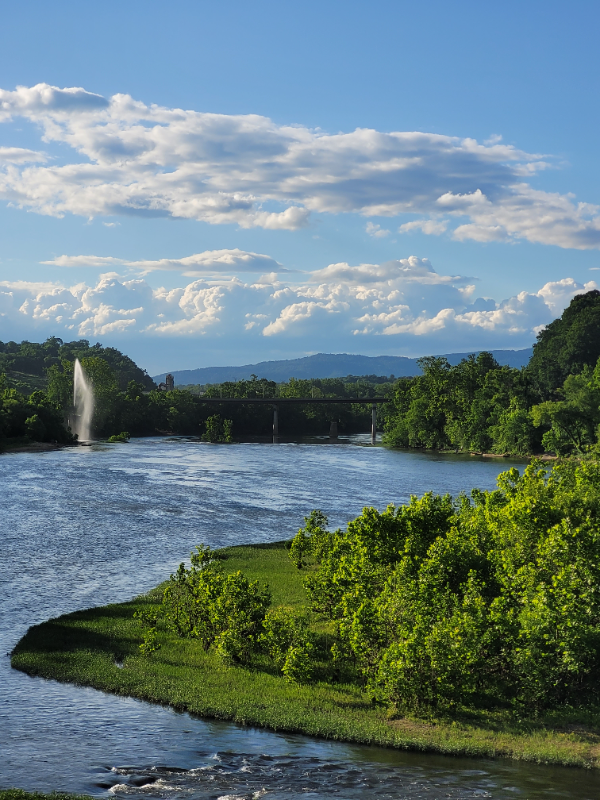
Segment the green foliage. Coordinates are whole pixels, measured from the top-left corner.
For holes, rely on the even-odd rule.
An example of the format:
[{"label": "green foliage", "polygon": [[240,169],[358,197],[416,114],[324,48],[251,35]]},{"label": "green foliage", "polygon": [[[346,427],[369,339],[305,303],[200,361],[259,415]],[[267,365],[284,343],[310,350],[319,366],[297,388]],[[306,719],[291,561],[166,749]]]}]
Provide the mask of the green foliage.
[{"label": "green foliage", "polygon": [[[29,674],[171,706],[194,715],[334,740],[474,757],[504,757],[532,762],[587,767],[577,778],[579,782],[589,773],[592,784],[595,779],[589,768],[598,768],[598,731],[600,720],[597,708],[571,707],[529,714],[522,709],[459,709],[450,716],[427,711],[426,720],[412,714],[402,717],[402,709],[372,702],[348,670],[341,679],[326,678],[320,662],[327,637],[320,634],[316,678],[310,685],[289,680],[277,669],[271,669],[267,654],[259,653],[249,668],[226,664],[211,650],[205,652],[194,639],[184,639],[159,627],[157,637],[160,648],[147,657],[139,653],[140,621],[134,612],[153,621],[161,606],[161,588],[128,602],[78,611],[31,627],[10,656],[12,666]],[[290,607],[301,613],[304,606],[302,581],[307,573],[294,567],[283,542],[231,548],[221,551],[228,572],[242,571],[253,580],[267,581],[272,588],[274,603]],[[11,796],[5,800],[44,800],[36,797]],[[311,629],[324,627],[312,616]]]},{"label": "green foliage", "polygon": [[532,357],[526,369],[526,373],[543,400],[552,399],[556,390],[560,389],[569,375],[581,373],[586,365],[592,369],[600,357],[600,291],[593,290],[573,298],[570,304],[561,317],[553,321],[538,334]]},{"label": "green foliage", "polygon": [[499,365],[489,353],[482,352],[477,356],[472,355],[452,367],[444,357],[427,357],[418,361],[424,375],[411,379],[401,379],[396,383],[392,403],[388,409],[385,430],[385,439],[388,444],[398,447],[463,450],[481,452],[508,452],[518,454],[529,453],[539,447],[540,439],[527,413],[536,396],[521,371]]},{"label": "green foliage", "polygon": [[289,682],[309,683],[315,674],[315,656],[316,652],[314,634],[310,629],[308,616],[288,606],[279,606],[268,611],[264,619],[261,643],[277,666]]},{"label": "green foliage", "polygon": [[537,445],[533,418],[531,412],[519,404],[517,398],[511,398],[509,406],[498,414],[496,423],[489,427],[489,432],[492,442],[492,451],[496,453],[519,455],[524,456],[533,452]]},{"label": "green foliage", "polygon": [[[260,585],[258,581],[250,581],[239,571],[230,575],[224,572],[219,561],[209,547],[199,546],[191,556],[191,568],[181,564],[164,589],[162,602],[156,621],[183,638],[192,638],[198,640],[205,651],[212,649],[226,662],[247,663],[252,653],[259,649],[265,616],[271,602],[271,595],[268,587]],[[146,635],[142,650],[145,654],[158,649],[158,637],[155,623]]]},{"label": "green foliage", "polygon": [[46,442],[71,443],[74,439],[64,426],[63,415],[59,407],[42,391],[35,391],[27,397],[22,395],[15,388],[8,388],[6,377],[0,373],[0,439],[26,437],[31,440]]},{"label": "green foliage", "polygon": [[328,522],[328,517],[319,510],[313,510],[309,516],[304,518],[305,524],[304,528],[300,529],[290,545],[290,557],[299,570],[306,565],[306,560],[311,554],[318,562],[322,554],[323,548],[327,548],[332,535],[326,529]]},{"label": "green foliage", "polygon": [[37,413],[27,418],[24,423],[27,437],[35,441],[43,441],[46,433],[46,427],[40,416]]},{"label": "green foliage", "polygon": [[595,443],[597,438],[597,427],[600,422],[600,384],[598,380],[600,369],[598,365],[593,373],[586,364],[579,374],[568,375],[562,388],[555,393],[564,399],[544,402],[533,407],[531,414],[535,425],[549,427],[543,437],[542,441],[546,449],[562,455],[573,453],[583,453],[587,448]]},{"label": "green foliage", "polygon": [[[94,388],[96,402],[92,426],[96,437],[108,437],[126,429],[135,437],[163,433],[197,436],[204,432],[207,441],[232,441],[234,428],[242,434],[269,434],[272,430],[272,407],[265,405],[215,406],[204,403],[203,398],[247,398],[308,397],[348,398],[378,396],[390,388],[390,384],[374,376],[308,381],[292,380],[284,385],[253,376],[251,380],[198,388],[158,391],[150,377],[129,358],[114,348],[104,348],[99,343],[92,345],[86,340],[66,343],[53,337],[42,344],[26,342],[0,342],[0,372],[4,369],[7,374],[6,386],[27,397],[33,389],[44,389],[51,403],[60,410],[65,421],[71,416],[73,399],[73,365],[77,357]],[[294,435],[328,432],[331,420],[337,420],[341,431],[365,431],[371,422],[369,406],[359,405],[287,406],[284,412],[280,409],[282,431]],[[205,426],[210,417],[224,418],[218,425],[214,419]]]},{"label": "green foliage", "polygon": [[10,385],[22,392],[28,389],[45,389],[48,371],[56,368],[62,372],[64,361],[72,365],[76,358],[100,357],[107,363],[116,375],[119,388],[124,391],[129,381],[134,380],[142,384],[147,391],[155,387],[152,379],[127,356],[114,348],[106,348],[98,343],[90,345],[89,341],[84,339],[67,343],[56,337],[51,337],[41,344],[25,341],[18,343],[13,341],[0,343],[0,372],[8,373]]},{"label": "green foliage", "polygon": [[124,431],[119,434],[113,435],[108,438],[108,443],[124,443],[129,442],[130,436],[128,432]]},{"label": "green foliage", "polygon": [[[216,399],[288,399],[297,398],[316,399],[320,398],[339,399],[367,398],[386,395],[392,389],[388,380],[379,379],[374,376],[303,380],[292,378],[288,381],[280,384],[253,376],[250,380],[232,381],[202,387],[201,397]],[[311,434],[328,434],[332,419],[337,421],[340,432],[364,432],[370,428],[370,409],[368,404],[331,404],[298,404],[279,406],[281,433],[298,435]],[[223,405],[218,413],[230,415],[237,432],[249,434],[272,434],[273,413],[271,405]],[[197,395],[200,391],[200,387],[189,387]],[[386,412],[382,408],[380,417],[383,422]]]},{"label": "green foliage", "polygon": [[230,443],[233,438],[233,422],[228,419],[224,420],[217,414],[211,416],[206,420],[205,427],[205,432],[202,437],[202,440],[213,443]]},{"label": "green foliage", "polygon": [[451,709],[463,704],[478,707],[512,704],[538,709],[598,700],[600,667],[600,465],[590,461],[558,463],[550,473],[534,462],[520,475],[515,468],[500,475],[496,492],[473,491],[471,497],[455,500],[428,494],[397,509],[391,506],[383,513],[368,508],[343,531],[326,532],[319,511],[298,534],[289,553],[295,563],[310,567],[304,582],[312,608],[336,625],[337,638],[332,656],[337,664],[352,666],[373,697],[398,707]]}]

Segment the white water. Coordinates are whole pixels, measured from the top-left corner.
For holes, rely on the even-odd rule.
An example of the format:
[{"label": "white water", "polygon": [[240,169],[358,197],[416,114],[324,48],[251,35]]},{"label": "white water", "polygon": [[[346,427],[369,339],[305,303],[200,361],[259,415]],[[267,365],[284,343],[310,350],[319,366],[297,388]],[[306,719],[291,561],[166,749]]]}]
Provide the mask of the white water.
[{"label": "white water", "polygon": [[91,426],[94,409],[94,398],[92,386],[87,380],[79,359],[76,359],[74,366],[74,415],[71,428],[72,426],[73,433],[77,434],[79,442],[92,440],[92,430]]}]

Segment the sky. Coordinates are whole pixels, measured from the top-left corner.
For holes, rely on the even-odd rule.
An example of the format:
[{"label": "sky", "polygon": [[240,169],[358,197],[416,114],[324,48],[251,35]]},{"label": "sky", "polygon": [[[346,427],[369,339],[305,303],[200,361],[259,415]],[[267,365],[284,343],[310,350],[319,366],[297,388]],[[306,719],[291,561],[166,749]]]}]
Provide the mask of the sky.
[{"label": "sky", "polygon": [[85,3],[23,1],[3,7],[0,58],[0,340],[86,339],[121,348],[152,374],[176,369],[240,364],[326,352],[414,356],[485,349],[516,349],[530,346],[541,329],[560,314],[575,294],[600,287],[600,177],[598,87],[600,6],[592,2],[401,2],[306,1],[302,3],[183,0]]}]

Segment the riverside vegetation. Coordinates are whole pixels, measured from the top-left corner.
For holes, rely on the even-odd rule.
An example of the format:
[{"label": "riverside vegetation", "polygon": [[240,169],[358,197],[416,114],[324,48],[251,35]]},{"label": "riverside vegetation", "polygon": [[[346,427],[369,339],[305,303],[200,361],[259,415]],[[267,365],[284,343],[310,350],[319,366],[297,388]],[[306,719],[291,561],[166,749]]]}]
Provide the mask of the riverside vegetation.
[{"label": "riverside vegetation", "polygon": [[12,666],[27,672],[159,702],[206,716],[351,741],[456,754],[499,756],[592,767],[600,765],[600,528],[600,467],[595,459],[559,462],[548,472],[538,463],[500,475],[497,490],[453,498],[429,493],[407,505],[381,512],[368,508],[344,530],[328,531],[325,515],[315,510],[292,542],[211,550],[201,545],[163,586],[128,603],[77,612],[31,628],[12,654]]},{"label": "riverside vegetation", "polygon": [[[539,332],[530,363],[521,370],[499,365],[489,352],[472,356],[452,367],[445,358],[429,357],[419,360],[422,376],[395,380],[373,376],[307,380],[292,379],[280,384],[253,375],[252,379],[209,386],[180,388],[166,392],[157,390],[151,378],[120,351],[84,341],[65,343],[53,337],[42,344],[0,342],[0,371],[7,374],[0,382],[0,441],[18,437],[67,443],[72,439],[64,423],[72,408],[73,362],[78,357],[95,393],[94,433],[98,437],[118,436],[127,430],[133,437],[168,433],[203,437],[206,441],[231,441],[234,429],[237,435],[266,435],[272,431],[272,410],[269,405],[207,405],[204,399],[353,398],[366,400],[376,395],[389,397],[389,402],[380,406],[379,417],[388,446],[527,456],[534,454],[582,455],[597,443],[600,419],[600,292],[595,290],[576,296],[561,317]],[[367,403],[331,405],[294,404],[281,409],[280,429],[290,435],[327,434],[331,419],[336,419],[342,434],[369,430],[371,413]]]}]

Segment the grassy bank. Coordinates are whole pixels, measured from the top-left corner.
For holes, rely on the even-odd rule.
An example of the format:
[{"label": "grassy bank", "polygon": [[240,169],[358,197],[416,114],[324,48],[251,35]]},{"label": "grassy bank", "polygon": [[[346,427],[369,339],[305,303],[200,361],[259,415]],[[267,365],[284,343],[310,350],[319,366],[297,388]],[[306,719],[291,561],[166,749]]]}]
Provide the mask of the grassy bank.
[{"label": "grassy bank", "polygon": [[[161,593],[160,588],[130,602],[71,613],[31,628],[12,653],[12,666],[32,675],[90,686],[120,695],[133,696],[211,718],[340,740],[457,755],[503,757],[546,763],[588,767],[600,767],[600,711],[563,711],[528,719],[506,712],[463,712],[451,718],[392,717],[384,706],[373,704],[358,686],[319,682],[311,685],[290,684],[267,663],[256,662],[254,669],[224,665],[213,653],[205,653],[196,641],[160,633],[161,649],[146,657],[139,654],[143,631],[133,612],[157,606]],[[223,550],[229,571],[239,570],[270,585],[275,605],[304,606],[303,575],[291,563],[283,542],[270,545],[242,546]]]}]

